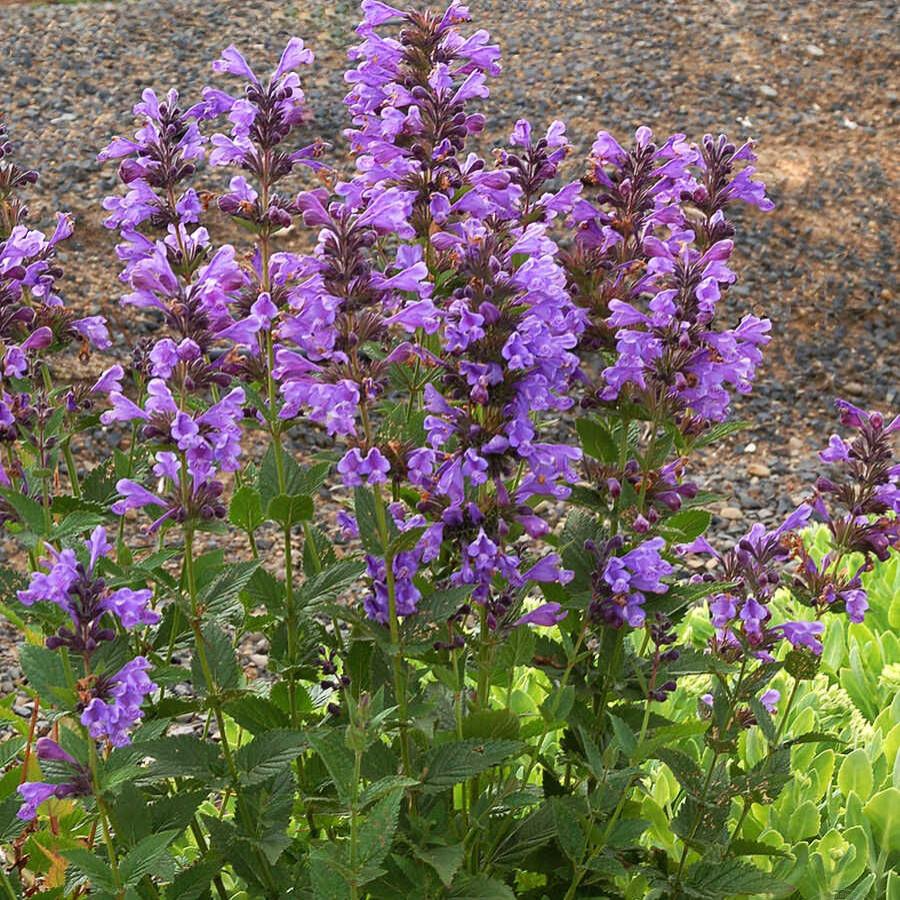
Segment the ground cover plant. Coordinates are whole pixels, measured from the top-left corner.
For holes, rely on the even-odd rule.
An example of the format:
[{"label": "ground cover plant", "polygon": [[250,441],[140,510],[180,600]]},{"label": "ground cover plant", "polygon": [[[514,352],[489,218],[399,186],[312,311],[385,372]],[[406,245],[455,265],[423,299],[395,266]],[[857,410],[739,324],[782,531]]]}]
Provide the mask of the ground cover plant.
[{"label": "ground cover plant", "polygon": [[[713,136],[656,140],[646,127],[624,142],[599,131],[585,174],[569,171],[565,125],[517,123],[506,146],[485,160],[467,146],[485,125],[477,107],[500,72],[498,47],[458,3],[438,12],[408,12],[367,0],[346,79],[351,164],[314,137],[299,74],[314,58],[297,38],[265,77],[232,46],[213,65],[214,83],[195,98],[143,91],[132,137],[115,137],[100,155],[118,170],[122,189],[104,203],[124,286],[123,305],[155,320],[159,333],[95,380],[62,384],[50,371],[55,355],[111,351],[103,317],[79,317],[65,306],[56,249],[74,227],[64,214],[51,237],[30,228],[22,198],[37,175],[15,164],[0,133],[0,329],[2,345],[0,517],[22,547],[21,568],[3,570],[3,614],[22,631],[21,663],[35,702],[29,722],[5,707],[0,810],[6,896],[420,898],[728,897],[741,895],[879,897],[900,891],[894,871],[900,852],[900,665],[897,545],[900,471],[892,452],[900,421],[839,401],[840,430],[821,453],[822,475],[778,529],[754,526],[734,548],[709,543],[709,497],[690,480],[690,455],[741,428],[729,415],[733,392],[749,392],[771,325],[753,315],[722,323],[721,301],[734,281],[732,209],[773,207],[754,171],[754,148]],[[249,680],[235,648],[250,631],[267,637],[271,678]],[[101,428],[119,442],[110,460],[89,469],[79,457],[83,432]],[[300,418],[320,425],[330,449],[298,460],[289,433]],[[349,502],[334,526],[318,515],[317,499],[336,487]],[[247,237],[223,243],[227,220]]]}]

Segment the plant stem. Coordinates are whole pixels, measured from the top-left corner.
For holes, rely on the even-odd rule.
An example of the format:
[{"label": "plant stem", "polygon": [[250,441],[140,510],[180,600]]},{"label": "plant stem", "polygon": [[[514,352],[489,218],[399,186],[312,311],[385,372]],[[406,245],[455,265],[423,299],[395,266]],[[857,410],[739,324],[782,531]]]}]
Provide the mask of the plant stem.
[{"label": "plant stem", "polygon": [[124,896],[124,891],[119,870],[117,857],[111,834],[107,809],[100,790],[97,771],[97,753],[94,741],[88,734],[88,760],[92,787],[100,819],[105,844],[110,866],[119,897]]},{"label": "plant stem", "polygon": [[350,856],[351,880],[350,884],[351,900],[359,900],[359,887],[357,883],[358,847],[358,808],[359,786],[361,775],[361,768],[363,752],[356,748],[354,763],[354,774],[351,799],[350,846]]},{"label": "plant stem", "polygon": [[393,555],[389,552],[390,538],[387,523],[387,514],[380,484],[375,484],[374,490],[376,521],[382,545],[385,552],[385,572],[389,611],[389,629],[392,648],[392,664],[396,699],[398,704],[402,767],[403,774],[408,776],[411,770],[407,714],[407,689],[396,599],[396,587],[393,569]]},{"label": "plant stem", "polygon": [[[240,802],[240,779],[228,739],[224,716],[206,651],[205,641],[201,626],[201,611],[198,606],[196,579],[193,561],[193,527],[189,522],[185,528],[185,546],[184,565],[192,611],[191,626],[195,641],[195,649],[207,689],[207,698],[217,723],[223,755],[229,772],[237,803],[242,812],[243,823],[248,835],[252,835],[252,822],[248,819],[249,813]],[[277,890],[268,861],[261,852],[257,852],[264,881],[274,897],[277,896]]]},{"label": "plant stem", "polygon": [[[681,879],[688,854],[690,849],[689,844],[693,839],[700,825],[702,814],[699,810],[693,822],[689,837],[685,840],[683,849],[676,875],[673,891],[676,897],[680,885]],[[701,794],[701,800],[705,800],[706,794],[712,779],[719,756],[719,752],[715,750],[704,783]]]},{"label": "plant stem", "polygon": [[76,463],[70,445],[70,438],[67,437],[62,444],[62,449],[73,496],[77,499],[80,498],[82,493],[78,476]]}]

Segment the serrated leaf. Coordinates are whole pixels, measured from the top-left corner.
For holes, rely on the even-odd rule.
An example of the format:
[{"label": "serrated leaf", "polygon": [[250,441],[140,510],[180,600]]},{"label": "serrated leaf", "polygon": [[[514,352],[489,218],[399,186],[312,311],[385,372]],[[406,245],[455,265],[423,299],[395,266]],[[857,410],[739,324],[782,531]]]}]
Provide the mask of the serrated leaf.
[{"label": "serrated leaf", "polygon": [[429,754],[423,781],[425,788],[433,790],[446,788],[481,773],[494,766],[519,753],[523,746],[521,742],[512,740],[485,740],[471,739],[440,745]]},{"label": "serrated leaf", "polygon": [[450,846],[430,848],[426,850],[419,848],[414,848],[416,856],[435,870],[445,887],[449,888],[464,859],[465,851],[463,843]]},{"label": "serrated leaf", "polygon": [[169,845],[180,833],[176,830],[169,830],[150,835],[143,839],[123,857],[119,865],[121,878],[124,884],[128,886],[136,885],[144,876],[152,872],[159,875],[160,879],[164,881],[168,880],[165,869],[174,869],[174,861],[171,857],[167,857],[166,851]]},{"label": "serrated leaf", "polygon": [[615,463],[618,458],[618,450],[611,434],[601,423],[594,418],[582,417],[576,421],[576,427],[580,440],[582,449],[590,456],[602,462],[609,463]]},{"label": "serrated leaf", "polygon": [[45,527],[44,508],[31,498],[14,489],[0,487],[0,496],[6,499],[9,504],[17,514],[27,529],[36,535],[45,535]]},{"label": "serrated leaf", "polygon": [[44,647],[25,643],[19,649],[19,662],[31,688],[40,695],[64,702],[72,696],[73,691],[69,688],[66,670],[61,654],[50,650]]},{"label": "serrated leaf", "polygon": [[199,604],[204,609],[204,617],[215,620],[227,619],[232,620],[243,615],[243,607],[239,601],[239,595],[247,586],[259,567],[258,561],[248,561],[225,566],[219,570],[210,582],[202,586],[199,593]]},{"label": "serrated leaf", "polygon": [[705,510],[692,508],[690,509],[682,510],[666,519],[661,525],[665,530],[677,533],[677,537],[680,541],[689,542],[706,532],[712,520],[711,514]]},{"label": "serrated leaf", "polygon": [[455,900],[515,900],[515,895],[512,889],[499,880],[480,875],[456,879],[460,882],[452,891],[450,895]]},{"label": "serrated leaf", "polygon": [[279,524],[284,528],[289,528],[295,524],[313,518],[313,502],[311,496],[279,494],[270,501],[267,508],[267,518]]},{"label": "serrated leaf", "polygon": [[147,774],[156,779],[165,778],[191,778],[206,781],[219,777],[224,770],[224,761],[217,747],[192,735],[175,735],[133,746],[133,750],[139,755],[148,756],[154,759]]},{"label": "serrated leaf", "polygon": [[396,788],[377,801],[367,814],[366,819],[359,830],[359,860],[362,865],[378,866],[388,854],[396,831],[400,806],[404,793],[404,788]]},{"label": "serrated leaf", "polygon": [[166,900],[200,900],[207,895],[210,885],[217,874],[221,871],[223,863],[216,855],[204,857],[176,874],[172,883],[166,890]]},{"label": "serrated leaf", "polygon": [[246,532],[251,533],[257,529],[265,520],[263,513],[262,500],[259,491],[248,485],[243,485],[234,492],[229,508],[229,521]]},{"label": "serrated leaf", "polygon": [[305,732],[289,730],[263,732],[247,744],[238,749],[233,758],[238,770],[241,784],[247,786],[259,783],[277,774],[310,745]]},{"label": "serrated leaf", "polygon": [[744,421],[735,421],[717,424],[713,426],[704,434],[695,440],[692,444],[693,448],[700,448],[708,446],[731,435],[747,429],[752,423]]},{"label": "serrated leaf", "polygon": [[62,849],[61,855],[67,859],[74,868],[88,879],[93,886],[105,891],[115,892],[116,887],[112,872],[107,862],[96,854],[86,849],[80,848]]},{"label": "serrated leaf", "polygon": [[206,659],[212,684],[207,684],[207,676],[203,669],[200,653],[195,649],[192,658],[191,670],[194,687],[198,692],[206,695],[217,694],[237,688],[241,681],[241,673],[231,641],[227,634],[214,623],[210,622],[203,627],[202,632],[206,654]]},{"label": "serrated leaf", "polygon": [[684,885],[685,889],[691,896],[715,900],[735,895],[744,896],[785,891],[790,887],[769,873],[763,871],[743,860],[727,859],[701,860],[690,869]]}]

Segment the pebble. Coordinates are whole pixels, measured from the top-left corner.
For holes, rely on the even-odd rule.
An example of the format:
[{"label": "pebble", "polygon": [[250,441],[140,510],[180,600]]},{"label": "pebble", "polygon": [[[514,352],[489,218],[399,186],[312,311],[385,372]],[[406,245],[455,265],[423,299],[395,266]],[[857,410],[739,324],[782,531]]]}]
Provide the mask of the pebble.
[{"label": "pebble", "polygon": [[769,466],[761,463],[750,463],[747,468],[748,473],[752,476],[763,477],[769,477],[771,474],[771,470]]},{"label": "pebble", "polygon": [[760,94],[765,97],[772,99],[778,96],[778,92],[772,85],[764,84],[760,85],[758,89]]},{"label": "pebble", "polygon": [[815,44],[808,44],[805,46],[805,50],[808,55],[815,57],[823,57],[825,52],[822,48]]},{"label": "pebble", "polygon": [[727,520],[736,521],[740,520],[744,518],[744,514],[742,510],[733,506],[725,506],[718,513],[720,517]]}]

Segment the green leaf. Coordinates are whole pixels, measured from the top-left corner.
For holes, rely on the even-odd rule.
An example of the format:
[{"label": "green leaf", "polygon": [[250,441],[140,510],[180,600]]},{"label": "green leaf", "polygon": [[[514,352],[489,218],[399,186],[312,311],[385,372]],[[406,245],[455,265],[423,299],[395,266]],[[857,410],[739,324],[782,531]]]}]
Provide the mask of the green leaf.
[{"label": "green leaf", "polygon": [[445,788],[479,774],[521,752],[523,746],[520,741],[508,740],[486,740],[470,739],[441,745],[433,750],[428,757],[424,782],[425,788],[432,790]]},{"label": "green leaf", "polygon": [[324,462],[307,467],[301,467],[296,461],[291,453],[282,453],[282,461],[284,468],[284,489],[280,488],[274,446],[270,445],[259,469],[258,478],[258,487],[263,508],[267,508],[272,499],[281,494],[289,496],[311,496],[318,491],[328,474],[330,463]]},{"label": "green leaf", "polygon": [[309,853],[309,862],[313,893],[316,900],[348,900],[350,895],[349,873],[342,845],[326,844],[313,847]]},{"label": "green leaf", "polygon": [[578,813],[569,798],[556,797],[550,802],[556,830],[556,837],[564,853],[574,862],[580,863],[584,855],[586,842],[585,835],[581,826]]},{"label": "green leaf", "polygon": [[234,761],[238,770],[241,784],[248,786],[262,782],[277,774],[310,745],[305,733],[291,730],[280,730],[262,733],[247,744],[238,749],[234,756]]},{"label": "green leaf", "polygon": [[117,890],[112,872],[105,860],[89,850],[81,848],[61,849],[61,853],[79,873],[86,877],[95,888],[113,893]]},{"label": "green leaf", "polygon": [[515,895],[512,889],[499,880],[480,875],[456,879],[460,883],[453,890],[450,895],[455,900],[515,900]]},{"label": "green leaf", "polygon": [[874,782],[872,767],[866,750],[862,748],[857,748],[845,756],[839,770],[837,781],[841,793],[846,797],[853,791],[864,801],[870,797]]},{"label": "green leaf", "polygon": [[696,798],[701,797],[703,793],[704,777],[697,763],[683,752],[671,749],[657,749],[654,755],[666,764],[685,791]]},{"label": "green leaf", "polygon": [[242,616],[244,611],[238,596],[247,586],[259,567],[258,561],[248,561],[225,566],[219,570],[210,582],[202,586],[199,595],[199,605],[203,608],[205,617],[214,620],[228,619],[232,621]]},{"label": "green leaf", "polygon": [[326,768],[331,776],[339,797],[345,804],[349,803],[352,792],[352,787],[354,776],[354,759],[353,755],[344,743],[344,736],[341,730],[334,729],[324,733],[308,732],[308,740],[320,757]]},{"label": "green leaf", "polygon": [[229,508],[229,521],[236,526],[246,532],[252,533],[266,520],[263,514],[262,501],[259,491],[248,485],[243,485],[234,492]]},{"label": "green leaf", "polygon": [[269,519],[279,524],[284,528],[289,528],[295,524],[313,518],[313,502],[311,496],[279,494],[269,502],[267,509],[267,515]]},{"label": "green leaf", "polygon": [[414,848],[414,852],[418,858],[433,868],[446,888],[450,888],[454,878],[462,864],[465,854],[464,844],[460,844],[444,847],[436,847],[428,849]]},{"label": "green leaf", "polygon": [[180,871],[175,877],[171,885],[167,888],[166,895],[167,900],[199,900],[207,896],[210,885],[217,874],[221,871],[223,864],[222,860],[216,855],[203,857],[187,868]]},{"label": "green leaf", "polygon": [[191,735],[174,735],[132,746],[141,755],[155,759],[148,770],[148,775],[155,779],[176,778],[180,777],[197,779],[205,782],[218,778],[224,771],[224,762],[217,746]]},{"label": "green leaf", "polygon": [[719,424],[712,426],[708,431],[693,442],[693,448],[700,448],[708,446],[719,441],[732,434],[737,433],[748,428],[752,423],[744,421],[734,421]]},{"label": "green leaf", "polygon": [[120,863],[120,876],[125,885],[134,886],[146,875],[153,873],[163,881],[168,881],[174,868],[174,861],[166,852],[169,845],[180,833],[176,829],[150,835],[142,840],[126,854]]},{"label": "green leaf", "polygon": [[629,759],[633,757],[637,746],[637,740],[633,733],[626,723],[619,717],[611,713],[607,713],[612,724],[615,735],[620,748]]},{"label": "green leaf", "polygon": [[684,542],[689,542],[706,532],[711,522],[712,517],[710,513],[704,510],[693,508],[680,511],[666,519],[662,525],[665,530],[675,532],[680,540]]},{"label": "green leaf", "polygon": [[306,580],[299,590],[304,606],[308,604],[332,599],[349,588],[358,580],[365,570],[365,563],[350,560],[341,560],[326,568],[318,574]]},{"label": "green leaf", "polygon": [[98,513],[84,510],[79,510],[71,513],[65,517],[63,521],[52,530],[52,540],[61,542],[69,538],[81,535],[106,521],[106,516]]},{"label": "green leaf", "polygon": [[241,673],[230,639],[226,633],[211,621],[204,626],[202,632],[212,685],[207,683],[207,675],[203,669],[200,653],[195,650],[191,664],[192,679],[195,689],[202,694],[213,695],[237,688],[241,682]]},{"label": "green leaf", "polygon": [[874,795],[863,808],[863,812],[867,820],[871,825],[877,841],[882,850],[891,853],[900,851],[900,789],[892,786]]},{"label": "green leaf", "polygon": [[[287,728],[290,724],[289,715],[270,699],[256,695],[247,695],[225,704],[224,710],[240,726],[255,735],[272,730]],[[298,685],[298,692],[301,698],[305,695],[301,685]]]},{"label": "green leaf", "polygon": [[561,688],[551,688],[550,692],[541,705],[541,713],[545,721],[549,723],[556,723],[565,721],[573,707],[575,698],[575,689],[573,685],[567,685]]},{"label": "green leaf", "polygon": [[72,699],[73,691],[69,686],[68,677],[61,653],[40,646],[26,643],[19,648],[19,659],[21,667],[32,690],[46,698],[52,698],[64,703]]},{"label": "green leaf", "polygon": [[735,895],[744,896],[765,893],[774,893],[789,890],[790,886],[771,875],[746,862],[736,859],[704,859],[695,864],[689,871],[685,886],[691,896],[705,898],[724,898]]},{"label": "green leaf", "polygon": [[0,496],[6,499],[28,530],[37,535],[45,535],[45,528],[44,510],[41,505],[31,498],[11,488],[0,488]]},{"label": "green leaf", "polygon": [[405,790],[399,787],[378,800],[368,813],[365,821],[359,831],[359,860],[363,865],[376,866],[382,862],[389,852],[397,826],[400,806]]},{"label": "green leaf", "polygon": [[[366,487],[356,487],[354,494],[354,509],[362,543],[365,550],[369,553],[382,557],[386,555],[387,547],[383,544],[378,524],[374,494]],[[393,526],[393,522],[388,520],[388,527]]]},{"label": "green leaf", "polygon": [[18,794],[14,794],[0,802],[0,843],[5,843],[10,841],[21,833],[28,823],[18,818],[17,813],[22,804],[22,799]]},{"label": "green leaf", "polygon": [[618,458],[618,449],[609,431],[595,418],[581,417],[576,422],[576,427],[581,443],[582,449],[590,456],[602,462],[609,463],[615,463]]},{"label": "green leaf", "polygon": [[502,708],[494,709],[487,708],[474,711],[464,718],[463,725],[463,734],[464,738],[497,739],[515,739],[519,736],[520,724],[518,717],[510,710]]}]

